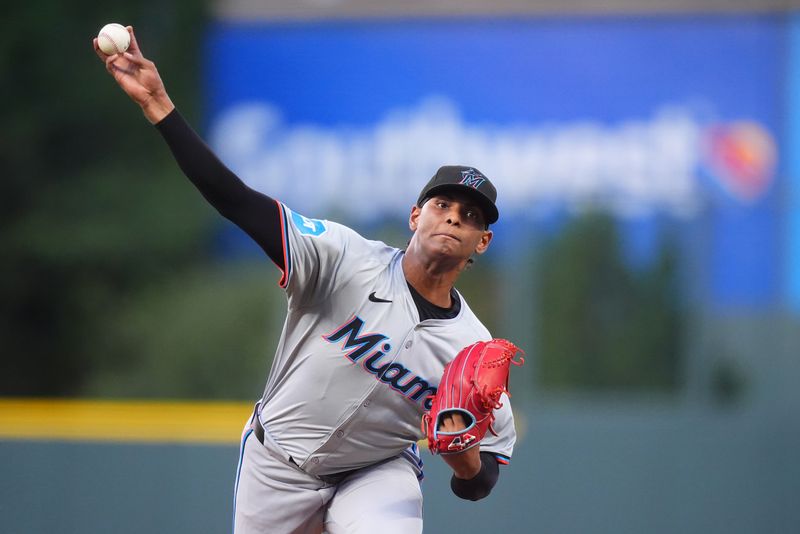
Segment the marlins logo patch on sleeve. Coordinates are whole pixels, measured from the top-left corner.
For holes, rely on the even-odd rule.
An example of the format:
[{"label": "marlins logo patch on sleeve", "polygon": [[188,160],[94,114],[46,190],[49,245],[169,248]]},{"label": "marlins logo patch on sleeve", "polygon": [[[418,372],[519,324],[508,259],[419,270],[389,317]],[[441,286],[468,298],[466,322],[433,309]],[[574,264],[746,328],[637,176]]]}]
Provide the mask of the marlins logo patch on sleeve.
[{"label": "marlins logo patch on sleeve", "polygon": [[325,221],[308,218],[293,211],[283,204],[278,202],[279,208],[281,212],[281,234],[284,262],[283,274],[279,283],[280,287],[286,288],[294,270],[296,258],[290,244],[291,240],[289,236],[296,233],[296,235],[305,236],[316,238],[321,236],[327,232],[328,226]]},{"label": "marlins logo patch on sleeve", "polygon": [[316,237],[320,236],[326,232],[327,228],[323,220],[311,219],[289,210],[293,223],[298,230],[300,234],[308,236]]}]

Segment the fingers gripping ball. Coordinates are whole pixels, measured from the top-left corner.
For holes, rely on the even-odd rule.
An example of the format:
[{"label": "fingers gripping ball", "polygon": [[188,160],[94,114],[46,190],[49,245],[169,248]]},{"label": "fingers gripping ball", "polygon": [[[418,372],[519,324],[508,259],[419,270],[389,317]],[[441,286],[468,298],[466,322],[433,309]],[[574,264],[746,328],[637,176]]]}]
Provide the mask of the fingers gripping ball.
[{"label": "fingers gripping ball", "polygon": [[98,46],[103,53],[110,55],[122,53],[126,51],[130,44],[130,35],[127,29],[120,24],[116,23],[105,24],[99,32],[97,38],[98,42]]},{"label": "fingers gripping ball", "polygon": [[[502,339],[494,339],[487,342],[478,342],[462,349],[454,359],[445,366],[442,379],[434,396],[430,411],[423,415],[422,430],[427,436],[429,449],[434,454],[451,454],[461,452],[479,444],[488,430],[496,435],[492,425],[495,418],[494,410],[502,406],[500,399],[503,393],[510,395],[508,391],[508,379],[511,364],[519,366],[525,361],[521,356],[517,362],[513,359],[516,354],[522,351],[509,341]],[[463,416],[467,426],[462,430],[445,432],[439,429],[443,417],[454,412],[459,413]]]}]

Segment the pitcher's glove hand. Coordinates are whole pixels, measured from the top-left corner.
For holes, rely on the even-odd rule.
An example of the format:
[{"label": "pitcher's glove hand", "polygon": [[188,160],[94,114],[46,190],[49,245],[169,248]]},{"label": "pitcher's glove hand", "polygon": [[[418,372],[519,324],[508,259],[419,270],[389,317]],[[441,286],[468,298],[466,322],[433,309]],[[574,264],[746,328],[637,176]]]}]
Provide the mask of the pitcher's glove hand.
[{"label": "pitcher's glove hand", "polygon": [[[479,444],[488,430],[497,436],[492,425],[495,417],[493,411],[502,406],[500,399],[502,393],[508,394],[508,381],[510,365],[522,365],[525,359],[513,360],[514,356],[521,351],[512,342],[502,339],[494,339],[475,343],[461,350],[455,358],[445,366],[442,379],[434,396],[430,411],[424,414],[422,420],[422,430],[427,436],[429,449],[434,454],[451,454],[461,452]],[[466,427],[458,431],[439,431],[442,417],[454,412],[461,413],[466,423]]]}]

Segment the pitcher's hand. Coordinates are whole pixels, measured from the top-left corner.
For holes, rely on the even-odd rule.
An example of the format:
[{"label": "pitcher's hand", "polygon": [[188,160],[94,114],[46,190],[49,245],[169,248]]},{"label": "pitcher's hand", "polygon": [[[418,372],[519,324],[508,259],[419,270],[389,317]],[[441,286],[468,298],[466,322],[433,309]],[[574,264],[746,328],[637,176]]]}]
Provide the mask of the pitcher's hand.
[{"label": "pitcher's hand", "polygon": [[161,120],[174,109],[174,105],[168,95],[154,63],[143,56],[132,27],[128,25],[127,30],[130,34],[131,40],[128,50],[121,54],[107,55],[99,49],[97,39],[93,38],[93,46],[98,56],[105,64],[107,70],[126,94],[141,107],[147,119],[154,124]]}]

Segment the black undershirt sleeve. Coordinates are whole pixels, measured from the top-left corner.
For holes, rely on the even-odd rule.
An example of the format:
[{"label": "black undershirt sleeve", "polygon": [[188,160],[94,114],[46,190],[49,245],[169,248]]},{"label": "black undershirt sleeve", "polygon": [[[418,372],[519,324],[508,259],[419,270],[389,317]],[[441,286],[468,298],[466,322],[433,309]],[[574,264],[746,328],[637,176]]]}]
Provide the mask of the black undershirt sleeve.
[{"label": "black undershirt sleeve", "polygon": [[276,201],[270,197],[250,188],[220,161],[208,146],[175,109],[155,126],[165,140],[180,168],[210,204],[223,216],[235,224],[251,237],[280,269],[285,269],[284,263],[279,209]]},{"label": "black undershirt sleeve", "polygon": [[471,479],[460,479],[453,476],[451,479],[451,488],[454,494],[463,499],[474,501],[482,499],[489,495],[499,478],[499,466],[493,454],[488,452],[480,452],[481,465],[481,469],[477,475]]}]

